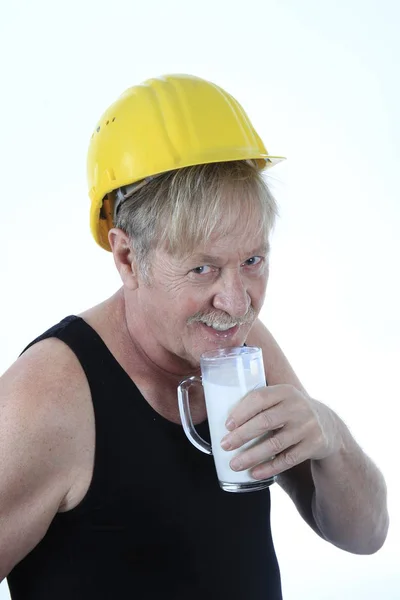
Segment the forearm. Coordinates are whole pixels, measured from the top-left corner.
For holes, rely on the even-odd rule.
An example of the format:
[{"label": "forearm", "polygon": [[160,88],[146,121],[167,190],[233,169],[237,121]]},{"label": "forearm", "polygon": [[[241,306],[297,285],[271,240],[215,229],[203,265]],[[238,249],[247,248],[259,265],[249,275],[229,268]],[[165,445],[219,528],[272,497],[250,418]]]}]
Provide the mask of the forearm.
[{"label": "forearm", "polygon": [[325,538],[337,546],[350,552],[361,554],[370,554],[377,551],[385,541],[389,522],[387,510],[386,487],[382,474],[356,443],[344,423],[337,417],[338,434],[342,440],[341,448],[330,456],[321,460],[311,460],[311,470],[315,489],[312,509],[316,524]]}]

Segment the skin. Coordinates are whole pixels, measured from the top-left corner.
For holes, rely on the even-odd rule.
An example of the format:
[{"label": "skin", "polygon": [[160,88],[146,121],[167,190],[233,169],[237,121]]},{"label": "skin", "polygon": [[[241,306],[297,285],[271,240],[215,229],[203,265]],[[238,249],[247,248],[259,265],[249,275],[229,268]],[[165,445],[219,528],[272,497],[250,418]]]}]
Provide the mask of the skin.
[{"label": "skin", "polygon": [[[268,278],[268,254],[265,239],[234,229],[223,238],[217,233],[192,256],[172,257],[160,248],[152,257],[151,282],[142,280],[127,236],[118,229],[111,230],[109,239],[123,286],[115,295],[80,315],[96,330],[151,406],[168,420],[180,423],[175,387],[182,378],[199,372],[199,358],[204,351],[246,343],[262,347],[269,387],[246,396],[230,416],[233,422],[225,442],[233,448],[279,426],[277,433],[259,447],[243,452],[235,468],[242,469],[261,463],[254,471],[254,476],[262,478],[279,473],[278,482],[293,500],[301,515],[318,534],[340,547],[355,553],[372,553],[381,547],[386,536],[388,523],[385,485],[381,474],[360,449],[338,416],[322,403],[309,397],[270,332],[257,318],[265,297]],[[60,340],[48,339],[33,346],[16,361],[0,379],[0,580],[41,541],[56,513],[71,510],[85,497],[90,484],[94,462],[95,426],[90,391],[82,369],[74,354]],[[238,324],[231,332],[217,333],[197,320],[202,316],[218,324]],[[199,395],[192,403],[193,422],[198,423],[206,418],[204,400]]]},{"label": "skin", "polygon": [[[348,551],[368,554],[379,550],[386,537],[389,523],[386,500],[386,487],[381,473],[356,443],[345,425],[334,411],[308,395],[290,366],[283,353],[269,332],[256,318],[264,300],[268,278],[268,254],[260,251],[268,249],[265,240],[233,231],[231,236],[224,238],[215,237],[204,250],[182,262],[160,254],[154,262],[154,285],[142,290],[141,305],[149,316],[160,310],[162,323],[156,323],[147,338],[140,329],[148,320],[132,317],[128,325],[133,337],[146,339],[149,345],[153,339],[162,339],[163,346],[158,353],[159,364],[168,365],[169,372],[175,365],[181,375],[181,360],[195,371],[202,352],[218,347],[240,345],[244,342],[262,347],[269,387],[248,394],[229,416],[226,425],[229,432],[220,443],[225,450],[235,449],[267,432],[272,432],[267,440],[243,452],[230,463],[234,470],[253,468],[253,476],[259,480],[278,474],[278,482],[291,497],[308,524],[323,538]],[[254,309],[254,322],[243,325],[232,338],[215,340],[202,331],[187,325],[187,317],[194,311],[206,312],[212,308],[234,320],[244,316],[250,304]],[[116,230],[111,233],[111,242],[117,266],[126,287],[136,291],[139,279],[132,283],[134,260],[129,249],[129,241],[123,233]]]}]

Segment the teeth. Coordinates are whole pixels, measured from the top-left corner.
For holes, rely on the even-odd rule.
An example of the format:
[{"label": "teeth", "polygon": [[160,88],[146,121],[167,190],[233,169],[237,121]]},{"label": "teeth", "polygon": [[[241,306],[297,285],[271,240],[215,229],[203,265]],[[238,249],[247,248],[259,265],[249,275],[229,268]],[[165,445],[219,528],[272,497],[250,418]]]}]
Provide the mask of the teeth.
[{"label": "teeth", "polygon": [[204,323],[208,326],[218,331],[226,331],[229,329],[233,328],[235,325],[218,325],[216,324],[212,325],[208,323]]}]

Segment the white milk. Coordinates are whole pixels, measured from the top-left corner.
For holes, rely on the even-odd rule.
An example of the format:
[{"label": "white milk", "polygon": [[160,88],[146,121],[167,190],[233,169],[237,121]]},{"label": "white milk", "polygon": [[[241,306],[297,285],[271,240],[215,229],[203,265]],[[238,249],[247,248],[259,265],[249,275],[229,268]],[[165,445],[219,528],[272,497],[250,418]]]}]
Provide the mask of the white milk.
[{"label": "white milk", "polygon": [[[248,470],[236,472],[230,468],[229,463],[234,456],[248,447],[255,444],[259,440],[252,440],[238,449],[227,451],[221,448],[221,440],[228,432],[225,425],[228,415],[233,407],[239,402],[248,391],[266,385],[264,373],[255,367],[252,374],[248,369],[242,371],[244,378],[239,384],[237,372],[230,368],[221,373],[223,367],[219,366],[218,373],[207,373],[210,378],[218,377],[218,384],[203,376],[202,380],[206,403],[211,440],[211,444],[218,477],[221,482],[234,483],[246,483],[255,481]],[[242,392],[245,385],[246,391]]]}]

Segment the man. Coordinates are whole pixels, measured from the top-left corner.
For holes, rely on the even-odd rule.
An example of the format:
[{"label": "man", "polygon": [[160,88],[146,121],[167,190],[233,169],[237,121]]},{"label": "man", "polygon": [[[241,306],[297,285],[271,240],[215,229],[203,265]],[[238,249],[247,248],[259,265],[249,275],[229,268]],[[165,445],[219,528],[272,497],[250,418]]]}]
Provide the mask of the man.
[{"label": "man", "polygon": [[[34,341],[2,377],[0,423],[0,575],[8,580],[13,599],[205,598],[281,599],[279,570],[271,538],[269,489],[250,494],[230,494],[220,490],[211,458],[196,451],[186,439],[180,424],[176,390],[182,378],[199,372],[200,354],[211,349],[249,344],[262,347],[268,387],[247,395],[231,413],[222,445],[225,449],[237,448],[268,430],[275,433],[264,442],[242,452],[231,465],[234,470],[253,468],[255,480],[274,475],[293,500],[303,518],[324,539],[347,551],[363,554],[375,553],[385,541],[388,525],[385,484],[382,475],[355,442],[343,422],[330,408],[308,396],[273,337],[257,318],[264,300],[268,277],[269,236],[277,209],[260,171],[279,160],[268,153],[240,105],[220,87],[191,76],[167,76],[130,89],[106,111],[93,133],[88,156],[88,175],[91,201],[91,228],[97,242],[113,254],[123,287],[112,297],[78,317],[70,316]],[[194,422],[204,436],[208,429],[203,397],[194,397],[192,408]]]}]

